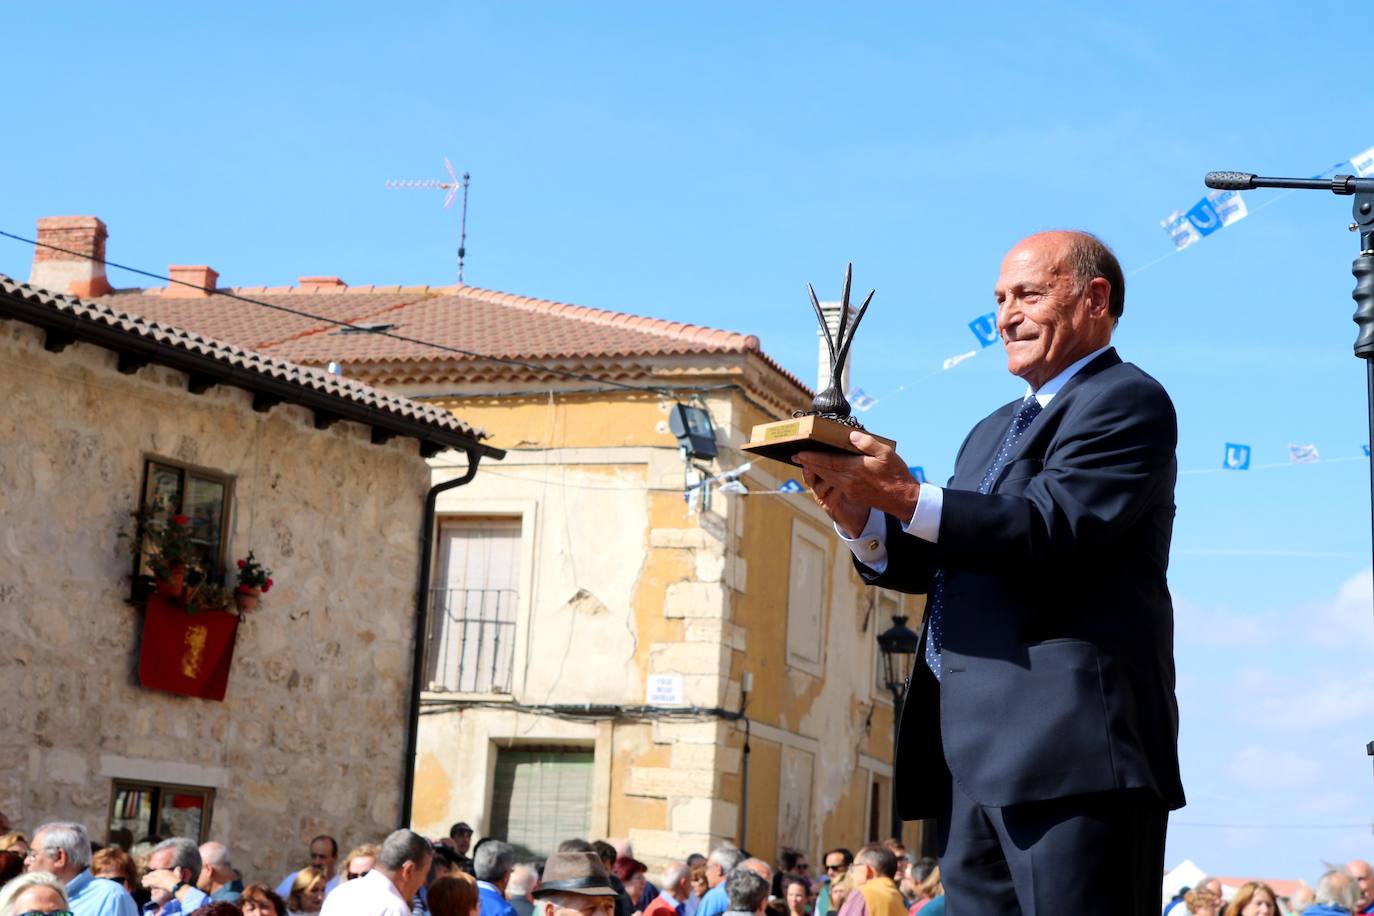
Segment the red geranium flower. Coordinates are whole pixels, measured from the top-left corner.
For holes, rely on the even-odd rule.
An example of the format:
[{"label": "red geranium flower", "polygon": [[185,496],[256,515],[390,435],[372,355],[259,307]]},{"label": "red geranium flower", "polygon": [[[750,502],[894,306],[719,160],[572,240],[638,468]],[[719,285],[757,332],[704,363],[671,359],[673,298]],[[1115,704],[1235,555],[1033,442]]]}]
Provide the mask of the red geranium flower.
[{"label": "red geranium flower", "polygon": [[237,567],[240,569],[244,569],[246,566],[246,560],[240,558],[237,562]]},{"label": "red geranium flower", "polygon": [[273,584],[273,579],[269,578],[265,580],[263,588],[263,592],[265,593],[270,590]]},{"label": "red geranium flower", "polygon": [[173,523],[179,526],[187,526],[190,520],[188,516],[184,515],[177,515],[172,518]]}]

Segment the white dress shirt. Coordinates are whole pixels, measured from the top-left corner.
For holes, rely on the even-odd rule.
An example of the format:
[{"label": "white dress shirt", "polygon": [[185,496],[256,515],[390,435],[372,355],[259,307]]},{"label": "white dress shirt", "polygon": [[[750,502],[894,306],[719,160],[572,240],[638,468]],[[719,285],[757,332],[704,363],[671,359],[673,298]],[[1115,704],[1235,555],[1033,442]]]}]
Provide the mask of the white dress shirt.
[{"label": "white dress shirt", "polygon": [[[887,560],[885,514],[872,508],[865,528],[856,538],[850,538],[836,526],[836,532],[859,561],[879,575],[886,570]],[[927,482],[921,484],[916,508],[912,518],[903,524],[903,531],[932,543],[937,543],[943,508],[943,488]],[[1071,364],[1037,390],[1027,386],[1025,398],[1035,397],[1042,409],[1048,408],[1055,395],[1086,365],[1110,348],[1110,344],[1092,352]]]},{"label": "white dress shirt", "polygon": [[401,896],[392,881],[379,871],[374,869],[365,875],[340,885],[336,891],[326,897],[320,916],[411,916],[410,906]]}]

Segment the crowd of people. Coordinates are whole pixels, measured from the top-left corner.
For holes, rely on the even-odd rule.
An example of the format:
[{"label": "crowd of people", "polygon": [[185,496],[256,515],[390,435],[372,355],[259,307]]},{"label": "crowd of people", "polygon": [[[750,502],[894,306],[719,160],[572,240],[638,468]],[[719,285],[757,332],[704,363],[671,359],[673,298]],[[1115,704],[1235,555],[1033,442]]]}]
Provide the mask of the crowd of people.
[{"label": "crowd of people", "polygon": [[[36,916],[55,913],[81,916],[569,916],[942,916],[946,905],[937,861],[909,856],[898,840],[867,845],[855,852],[843,847],[828,850],[816,875],[805,852],[783,847],[775,863],[766,862],[729,843],[651,871],[627,842],[565,840],[548,858],[530,861],[509,844],[493,837],[474,843],[472,827],[460,822],[438,841],[403,828],[374,843],[362,843],[341,856],[337,839],[323,834],[310,841],[307,863],[275,883],[246,880],[225,844],[176,837],[94,844],[80,823],[44,823],[29,835],[12,829],[0,813],[0,916]],[[1323,873],[1315,885],[1283,898],[1264,882],[1248,882],[1225,901],[1221,880],[1208,877],[1183,890],[1163,908],[1163,916],[1281,916],[1351,916],[1374,913],[1374,868],[1358,860]]]}]

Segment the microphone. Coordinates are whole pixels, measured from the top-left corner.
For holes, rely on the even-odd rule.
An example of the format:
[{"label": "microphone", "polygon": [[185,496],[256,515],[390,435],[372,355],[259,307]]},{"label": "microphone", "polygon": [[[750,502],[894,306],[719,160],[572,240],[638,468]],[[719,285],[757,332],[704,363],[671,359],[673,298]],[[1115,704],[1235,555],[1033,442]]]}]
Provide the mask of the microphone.
[{"label": "microphone", "polygon": [[1224,171],[1215,171],[1206,173],[1204,182],[1207,187],[1222,190],[1249,190],[1256,187],[1254,183],[1256,175],[1251,173],[1247,173]]}]

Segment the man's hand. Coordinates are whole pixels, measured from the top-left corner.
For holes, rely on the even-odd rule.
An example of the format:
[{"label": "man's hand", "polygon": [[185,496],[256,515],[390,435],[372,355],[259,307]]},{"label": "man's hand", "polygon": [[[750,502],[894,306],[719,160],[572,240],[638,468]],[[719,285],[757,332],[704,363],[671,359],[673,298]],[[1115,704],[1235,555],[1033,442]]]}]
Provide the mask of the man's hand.
[{"label": "man's hand", "polygon": [[810,451],[798,452],[792,460],[802,467],[807,485],[812,488],[818,502],[847,536],[856,537],[867,523],[870,506],[906,522],[913,517],[921,488],[895,450],[862,431],[850,432],[850,443],[862,453],[850,455]]},{"label": "man's hand", "polygon": [[160,890],[170,894],[179,882],[179,873],[176,869],[152,869],[142,876],[142,887],[153,890]]}]

